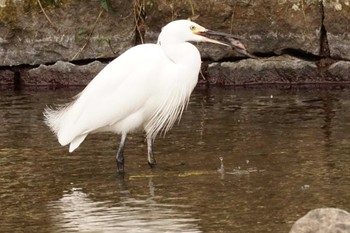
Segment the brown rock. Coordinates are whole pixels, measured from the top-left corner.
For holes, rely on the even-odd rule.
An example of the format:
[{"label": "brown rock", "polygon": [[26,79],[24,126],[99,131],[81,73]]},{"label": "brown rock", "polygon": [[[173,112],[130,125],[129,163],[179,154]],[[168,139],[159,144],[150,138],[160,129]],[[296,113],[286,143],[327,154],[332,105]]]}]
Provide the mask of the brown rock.
[{"label": "brown rock", "polygon": [[3,1],[0,7],[0,66],[8,66],[24,64],[42,64],[64,60],[90,59],[101,57],[116,57],[112,50],[118,54],[134,44],[134,31],[135,27],[132,1],[119,0],[111,1],[111,9],[107,12],[102,10],[100,1],[92,1],[78,0],[70,1],[66,0],[58,1],[40,1],[45,12],[42,11],[38,1],[16,0]]},{"label": "brown rock", "polygon": [[346,59],[350,59],[350,32],[349,28],[350,22],[350,2],[347,0],[331,1],[327,0],[323,0],[324,8],[324,24],[327,34],[327,36],[330,52],[331,57],[336,58]]},{"label": "brown rock", "polygon": [[10,86],[8,87],[12,86],[13,88],[14,84],[14,72],[13,72],[9,70],[0,70],[0,86]]}]

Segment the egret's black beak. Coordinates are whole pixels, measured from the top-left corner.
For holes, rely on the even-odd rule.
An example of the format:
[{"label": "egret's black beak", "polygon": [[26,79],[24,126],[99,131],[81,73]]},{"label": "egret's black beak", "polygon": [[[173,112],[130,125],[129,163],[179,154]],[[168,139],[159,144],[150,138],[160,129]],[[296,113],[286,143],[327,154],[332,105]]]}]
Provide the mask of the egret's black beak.
[{"label": "egret's black beak", "polygon": [[[228,46],[232,48],[238,52],[239,53],[247,56],[252,58],[256,58],[255,56],[249,53],[243,43],[241,42],[242,38],[238,36],[233,35],[221,32],[214,31],[210,30],[207,30],[202,32],[199,34],[208,38],[208,42],[211,42],[219,44]],[[217,39],[212,39],[209,37],[213,37]]]},{"label": "egret's black beak", "polygon": [[228,38],[238,39],[242,39],[241,37],[232,35],[227,33],[220,32],[209,30],[208,30],[204,32],[203,33],[210,36],[214,36]]}]

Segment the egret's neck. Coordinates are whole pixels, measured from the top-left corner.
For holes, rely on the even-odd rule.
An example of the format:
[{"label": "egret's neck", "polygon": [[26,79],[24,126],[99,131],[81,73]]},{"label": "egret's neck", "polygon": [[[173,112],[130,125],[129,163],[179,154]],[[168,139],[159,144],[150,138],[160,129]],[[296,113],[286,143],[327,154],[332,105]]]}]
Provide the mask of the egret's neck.
[{"label": "egret's neck", "polygon": [[195,46],[188,42],[164,42],[160,41],[159,43],[167,57],[173,62],[177,64],[187,64],[189,65],[200,64],[201,62],[200,54],[198,50]]}]

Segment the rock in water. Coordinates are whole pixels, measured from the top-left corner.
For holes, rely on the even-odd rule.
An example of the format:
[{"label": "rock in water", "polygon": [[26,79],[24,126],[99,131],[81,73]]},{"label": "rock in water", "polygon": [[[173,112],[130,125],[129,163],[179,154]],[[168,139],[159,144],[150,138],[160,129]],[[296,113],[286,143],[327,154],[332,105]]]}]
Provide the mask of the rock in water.
[{"label": "rock in water", "polygon": [[350,233],[350,214],[344,210],[336,208],[319,208],[310,211],[304,216],[295,222],[292,228],[289,233]]}]

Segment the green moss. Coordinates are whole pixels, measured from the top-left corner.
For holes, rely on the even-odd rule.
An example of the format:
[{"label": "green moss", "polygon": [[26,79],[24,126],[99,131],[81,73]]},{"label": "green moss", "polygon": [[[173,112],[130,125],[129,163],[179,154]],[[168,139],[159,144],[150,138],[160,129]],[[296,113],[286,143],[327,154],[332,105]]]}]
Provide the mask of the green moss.
[{"label": "green moss", "polygon": [[[29,0],[17,1],[16,4],[14,0],[6,0],[5,7],[0,7],[0,20],[1,24],[15,28],[18,22],[18,16],[21,15],[19,16],[27,15],[28,13],[32,14],[39,13],[41,12],[41,8],[39,4],[38,0]],[[40,0],[41,5],[45,9],[51,9],[59,7],[73,0]]]},{"label": "green moss", "polygon": [[90,33],[88,29],[86,28],[79,28],[77,32],[75,34],[75,40],[77,43],[81,43],[81,42],[86,40],[86,38],[88,38],[89,33]]},{"label": "green moss", "polygon": [[110,2],[109,0],[100,0],[101,6],[107,13],[109,11],[111,7]]},{"label": "green moss", "polygon": [[56,7],[59,6],[61,1],[59,0],[41,0],[41,2],[43,5],[44,8],[46,4],[46,6],[54,6]]},{"label": "green moss", "polygon": [[19,3],[15,4],[12,0],[7,0],[6,2],[6,6],[0,8],[0,20],[3,24],[10,25],[14,25],[17,21],[18,7]]}]

